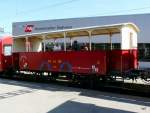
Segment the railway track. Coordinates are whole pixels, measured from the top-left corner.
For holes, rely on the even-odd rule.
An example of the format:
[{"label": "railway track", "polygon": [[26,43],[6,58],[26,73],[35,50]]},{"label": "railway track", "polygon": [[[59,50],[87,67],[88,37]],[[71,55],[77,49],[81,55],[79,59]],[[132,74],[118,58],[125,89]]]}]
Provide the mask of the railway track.
[{"label": "railway track", "polygon": [[146,97],[150,97],[150,85],[148,84],[129,83],[128,83],[121,81],[100,81],[95,85],[91,87],[88,83],[84,82],[86,83],[76,82],[72,82],[68,80],[64,79],[60,79],[52,80],[52,79],[47,77],[47,76],[40,78],[34,78],[34,76],[33,75],[25,74],[23,75],[15,75],[12,77],[8,77],[8,76],[6,77],[5,75],[1,75],[1,78],[8,79],[14,79],[20,81],[36,82],[47,83],[56,84],[65,86],[70,87],[85,88],[87,89],[98,90],[106,92],[111,92],[115,93],[131,95],[138,96]]}]

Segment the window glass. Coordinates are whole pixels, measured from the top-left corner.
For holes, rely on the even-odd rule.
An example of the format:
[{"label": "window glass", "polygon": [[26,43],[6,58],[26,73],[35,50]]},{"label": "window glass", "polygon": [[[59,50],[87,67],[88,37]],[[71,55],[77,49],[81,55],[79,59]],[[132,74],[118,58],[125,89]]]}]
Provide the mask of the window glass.
[{"label": "window glass", "polygon": [[8,56],[12,55],[12,46],[10,45],[5,45],[4,48],[4,56]]},{"label": "window glass", "polygon": [[[93,43],[93,45],[92,45],[95,51],[96,50],[110,50],[111,46],[109,43]],[[121,48],[121,44],[119,43],[112,43],[112,49],[120,50]]]},{"label": "window glass", "polygon": [[139,55],[138,53],[139,57],[139,60],[142,61],[150,61],[150,44],[140,43],[139,45],[138,43],[138,47]]}]

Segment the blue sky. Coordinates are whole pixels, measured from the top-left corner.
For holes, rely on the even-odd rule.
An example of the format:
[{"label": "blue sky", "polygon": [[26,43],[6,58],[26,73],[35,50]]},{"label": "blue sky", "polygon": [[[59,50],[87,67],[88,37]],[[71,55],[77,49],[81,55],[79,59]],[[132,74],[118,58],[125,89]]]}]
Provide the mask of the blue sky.
[{"label": "blue sky", "polygon": [[101,16],[118,15],[131,14],[150,13],[150,0],[58,0],[9,0],[0,0],[0,15],[1,13],[0,20],[0,27],[4,27],[5,32],[10,32],[11,34],[12,27],[11,29],[12,22],[25,21],[43,20],[52,19],[72,18],[81,17]]}]

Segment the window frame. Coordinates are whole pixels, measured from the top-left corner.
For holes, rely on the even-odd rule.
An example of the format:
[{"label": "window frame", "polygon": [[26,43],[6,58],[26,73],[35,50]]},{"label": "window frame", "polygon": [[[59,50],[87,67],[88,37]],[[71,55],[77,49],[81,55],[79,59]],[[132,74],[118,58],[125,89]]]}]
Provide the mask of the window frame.
[{"label": "window frame", "polygon": [[[3,55],[6,56],[11,56],[12,54],[12,45],[10,44],[7,44],[3,45]],[[7,47],[11,47],[11,52],[10,50],[9,54],[6,54],[6,49],[5,48]]]}]

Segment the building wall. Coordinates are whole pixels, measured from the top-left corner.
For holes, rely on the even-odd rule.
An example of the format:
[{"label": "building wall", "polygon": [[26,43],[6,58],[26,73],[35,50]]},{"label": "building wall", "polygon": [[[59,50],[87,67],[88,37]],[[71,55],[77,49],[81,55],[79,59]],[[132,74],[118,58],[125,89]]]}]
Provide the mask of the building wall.
[{"label": "building wall", "polygon": [[[150,25],[150,21],[149,23],[150,18],[150,14],[138,14],[134,15],[129,15],[113,16],[95,17],[79,18],[63,19],[49,20],[35,21],[23,22],[19,22],[13,23],[12,27],[13,31],[12,32],[14,36],[27,34],[32,33],[36,33],[50,31],[66,29],[76,28],[81,27],[95,26],[99,25],[114,24],[119,23],[132,22],[136,24],[140,29],[140,32],[138,36],[138,42],[141,43],[150,43],[149,33]],[[26,29],[26,33],[25,31]],[[30,31],[31,29],[31,33]],[[27,32],[28,31],[30,32]]]}]

